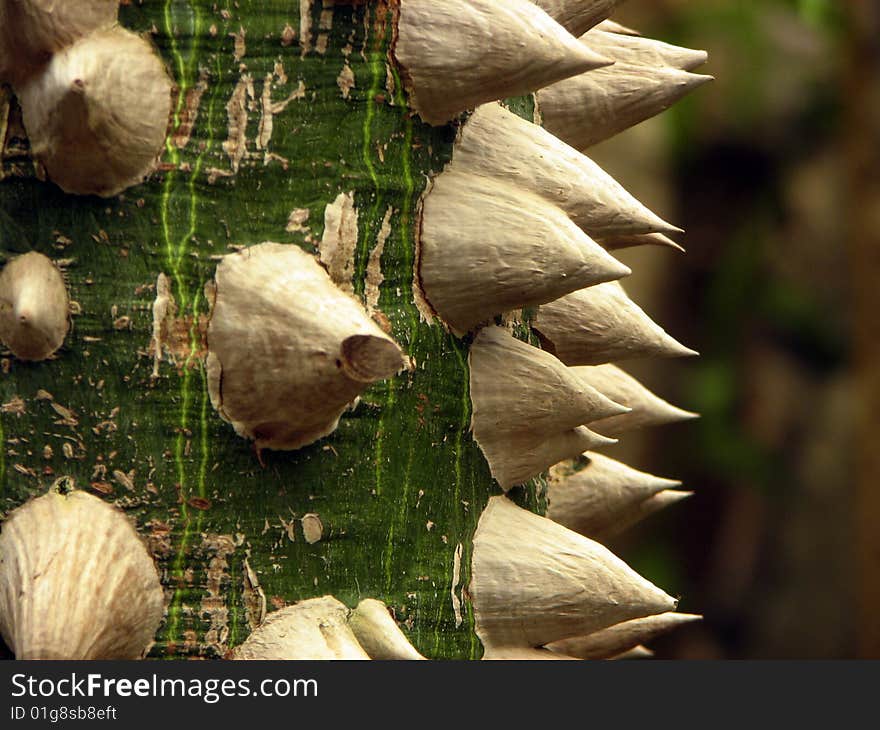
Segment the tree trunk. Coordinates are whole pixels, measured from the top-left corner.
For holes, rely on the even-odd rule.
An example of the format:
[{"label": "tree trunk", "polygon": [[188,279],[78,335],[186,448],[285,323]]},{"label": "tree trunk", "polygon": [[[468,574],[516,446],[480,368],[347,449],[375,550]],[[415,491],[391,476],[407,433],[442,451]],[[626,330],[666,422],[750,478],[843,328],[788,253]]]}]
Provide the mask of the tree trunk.
[{"label": "tree trunk", "polygon": [[[55,359],[32,364],[5,357],[0,385],[3,406],[2,507],[6,512],[63,477],[116,502],[135,519],[158,559],[169,609],[151,654],[155,656],[220,656],[245,638],[267,610],[308,597],[332,594],[350,606],[365,596],[386,600],[418,649],[429,657],[477,657],[481,652],[464,599],[458,616],[450,599],[467,585],[471,538],[479,516],[493,490],[485,461],[467,432],[470,416],[466,346],[439,327],[421,322],[412,294],[416,209],[428,174],[440,168],[451,147],[448,128],[431,128],[410,116],[396,70],[387,62],[391,19],[382,2],[360,7],[304,2],[193,3],[175,1],[124,4],[120,24],[153,37],[177,86],[172,123],[159,174],[111,200],[68,195],[40,179],[28,155],[16,103],[5,86],[0,107],[0,129],[4,137],[0,219],[0,238],[6,257],[33,250],[63,261],[76,313],[71,334]],[[409,372],[370,388],[333,435],[297,452],[265,451],[260,464],[252,446],[216,415],[209,399],[202,352],[207,303],[203,290],[222,254],[265,241],[291,243],[313,252],[323,233],[325,208],[341,193],[352,193],[358,220],[352,282],[360,298],[371,286],[394,337],[416,364]],[[153,313],[158,274],[168,276],[177,312],[161,353],[154,353]],[[303,535],[301,517],[317,513],[322,527],[320,540],[310,544]],[[462,567],[453,586],[453,565]],[[236,125],[247,117],[240,138]]]}]

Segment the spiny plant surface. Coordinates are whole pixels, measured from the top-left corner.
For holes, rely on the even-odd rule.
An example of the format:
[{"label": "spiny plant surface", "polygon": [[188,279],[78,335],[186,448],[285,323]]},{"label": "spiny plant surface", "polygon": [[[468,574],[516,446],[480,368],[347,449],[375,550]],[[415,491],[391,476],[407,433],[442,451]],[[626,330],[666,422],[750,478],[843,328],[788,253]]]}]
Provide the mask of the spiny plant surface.
[{"label": "spiny plant surface", "polygon": [[[86,489],[116,503],[135,520],[158,562],[168,608],[151,655],[223,657],[249,635],[266,613],[299,600],[331,594],[350,607],[371,596],[385,601],[417,650],[429,658],[480,658],[482,651],[468,594],[474,532],[490,497],[501,493],[470,430],[472,411],[468,358],[473,336],[455,337],[417,303],[415,274],[422,194],[451,158],[456,126],[428,126],[410,109],[403,70],[392,61],[393,13],[389,3],[335,4],[266,2],[210,3],[170,0],[121,6],[121,25],[151,36],[175,84],[169,132],[158,170],[144,183],[110,199],[64,195],[31,158],[18,104],[6,86],[0,97],[0,244],[7,259],[30,250],[45,253],[63,267],[72,299],[73,327],[57,357],[35,364],[4,357],[0,393],[0,495],[7,512],[55,484]],[[222,256],[265,241],[294,245],[314,254],[325,235],[325,212],[341,194],[351,194],[357,218],[351,265],[353,294],[376,303],[374,317],[405,351],[411,364],[404,373],[368,388],[331,435],[297,451],[257,451],[218,416],[211,403],[204,360],[212,294],[206,289]],[[520,504],[543,514],[545,482],[539,477],[509,493]],[[505,101],[507,107],[531,121],[536,115],[532,96]],[[527,312],[510,329],[537,346]]]}]

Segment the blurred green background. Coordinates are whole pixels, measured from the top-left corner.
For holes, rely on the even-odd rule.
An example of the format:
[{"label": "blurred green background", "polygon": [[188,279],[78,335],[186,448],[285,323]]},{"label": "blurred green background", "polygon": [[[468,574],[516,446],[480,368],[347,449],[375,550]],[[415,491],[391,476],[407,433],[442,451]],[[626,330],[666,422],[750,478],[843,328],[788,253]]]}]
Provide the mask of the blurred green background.
[{"label": "blurred green background", "polygon": [[636,272],[625,285],[633,298],[674,336],[703,355],[697,359],[632,364],[625,367],[676,405],[701,412],[703,419],[628,436],[608,454],[660,475],[682,479],[695,497],[645,522],[614,545],[626,559],[672,593],[683,596],[680,610],[705,614],[704,624],[685,628],[656,645],[658,656],[705,658],[827,658],[880,657],[880,410],[880,3],[833,0],[629,0],[613,18],[657,39],[710,51],[709,64],[697,70],[717,78],[671,110],[597,147],[591,156],[653,208],[688,232],[680,238],[688,254],[659,249],[627,251],[622,257]]}]

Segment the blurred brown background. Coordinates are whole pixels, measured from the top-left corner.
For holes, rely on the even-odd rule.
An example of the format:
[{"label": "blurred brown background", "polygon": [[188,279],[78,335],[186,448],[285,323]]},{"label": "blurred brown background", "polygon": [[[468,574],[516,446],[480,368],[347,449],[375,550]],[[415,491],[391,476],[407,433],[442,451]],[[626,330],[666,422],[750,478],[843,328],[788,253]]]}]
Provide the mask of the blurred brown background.
[{"label": "blurred brown background", "polygon": [[838,0],[630,0],[614,18],[660,40],[710,51],[710,63],[697,71],[717,77],[672,110],[596,148],[592,156],[646,203],[688,232],[680,239],[688,254],[659,249],[627,251],[622,257],[636,272],[626,285],[632,297],[674,336],[703,354],[697,359],[632,364],[626,367],[661,395],[683,407],[703,413],[702,420],[643,432],[607,452],[655,474],[682,479],[696,494],[691,500],[643,523],[614,546],[635,566],[682,599],[680,610],[705,614],[705,623],[682,629],[654,647],[662,658],[880,658],[880,3]]}]

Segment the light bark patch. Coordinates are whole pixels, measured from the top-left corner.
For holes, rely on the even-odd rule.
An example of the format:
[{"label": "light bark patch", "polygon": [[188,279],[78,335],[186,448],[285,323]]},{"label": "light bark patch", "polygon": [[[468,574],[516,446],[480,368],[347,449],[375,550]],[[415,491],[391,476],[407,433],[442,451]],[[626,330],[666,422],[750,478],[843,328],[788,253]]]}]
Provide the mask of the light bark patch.
[{"label": "light bark patch", "polygon": [[381,269],[381,260],[386,242],[391,232],[390,221],[394,211],[392,207],[388,207],[378,234],[377,243],[370,256],[366,272],[365,295],[367,309],[371,312],[378,307],[381,285],[385,279]]},{"label": "light bark patch", "polygon": [[23,415],[26,411],[26,406],[24,400],[18,396],[14,396],[11,400],[0,406],[0,413],[9,414],[13,414],[18,416]]},{"label": "light bark patch", "polygon": [[304,98],[306,89],[304,83],[300,80],[297,88],[284,99],[276,102],[272,102],[273,76],[270,72],[265,78],[261,98],[261,114],[256,142],[257,149],[265,150],[264,163],[268,164],[269,158],[268,147],[273,133],[274,125],[274,115],[283,111],[292,100]]},{"label": "light bark patch", "polygon": [[349,99],[351,89],[355,87],[356,83],[354,74],[349,64],[346,61],[336,80],[337,86],[340,88],[343,99]]},{"label": "light bark patch", "polygon": [[305,57],[311,49],[312,27],[312,19],[311,15],[312,9],[312,0],[300,0],[300,34],[301,56]]},{"label": "light bark patch", "polygon": [[286,84],[288,80],[288,77],[286,73],[282,62],[279,60],[274,63],[273,72],[279,84]]},{"label": "light bark patch", "polygon": [[159,378],[159,367],[163,351],[164,333],[167,328],[166,321],[176,313],[177,307],[171,292],[170,280],[165,274],[160,273],[157,280],[156,291],[156,297],[153,304],[153,328],[151,348],[154,358],[152,377]]},{"label": "light bark patch", "polygon": [[281,45],[284,47],[289,47],[294,41],[296,37],[296,31],[289,24],[285,24],[285,25],[281,32]]},{"label": "light bark patch", "polygon": [[118,469],[112,471],[113,479],[115,482],[129,491],[133,491],[135,487],[134,480],[136,470],[132,469],[128,473]]},{"label": "light bark patch", "polygon": [[224,170],[214,167],[210,167],[206,169],[207,175],[207,182],[212,185],[216,183],[218,179],[232,177],[234,173],[228,170]]},{"label": "light bark patch", "polygon": [[246,618],[251,630],[256,629],[264,620],[266,612],[266,596],[259,583],[258,576],[249,564],[249,551],[244,561],[243,588]]},{"label": "light bark patch", "polygon": [[333,18],[335,3],[333,0],[322,0],[322,9],[319,18],[319,29],[327,31],[332,30],[333,26]]},{"label": "light bark patch", "polygon": [[324,531],[324,526],[318,514],[312,513],[308,513],[301,518],[301,523],[305,541],[309,544],[314,544],[322,539]]},{"label": "light bark patch", "polygon": [[333,282],[344,291],[350,293],[354,291],[352,280],[354,272],[354,256],[358,239],[358,212],[354,205],[353,193],[340,193],[333,203],[325,207],[325,228],[319,247],[319,256],[321,263],[325,265]]},{"label": "light bark patch", "polygon": [[456,628],[460,627],[463,621],[461,609],[461,600],[457,592],[460,588],[461,574],[461,562],[463,550],[462,544],[458,543],[455,549],[453,560],[453,570],[451,587],[450,592],[455,620]]},{"label": "light bark patch", "polygon": [[238,32],[229,34],[234,40],[234,49],[233,51],[235,60],[240,61],[246,54],[246,30],[241,26]]},{"label": "light bark patch", "polygon": [[291,211],[289,215],[285,230],[290,233],[301,233],[308,232],[309,228],[305,225],[311,215],[309,209],[303,208],[298,208]]},{"label": "light bark patch", "polygon": [[248,111],[247,104],[249,89],[253,89],[249,74],[243,74],[235,86],[231,97],[226,106],[228,121],[228,129],[227,138],[222,145],[224,151],[229,158],[233,173],[237,172],[247,152],[247,137]]},{"label": "light bark patch", "polygon": [[144,526],[149,529],[146,538],[150,553],[157,558],[168,558],[173,552],[173,548],[171,536],[171,528],[167,523],[154,519]]},{"label": "light bark patch", "polygon": [[428,302],[422,287],[421,272],[422,234],[424,200],[432,188],[433,183],[429,181],[420,199],[417,219],[418,223],[414,261],[413,284],[412,288],[413,300],[422,321],[428,324],[433,323],[436,314]]},{"label": "light bark patch", "polygon": [[200,615],[209,620],[209,627],[204,638],[204,643],[221,655],[226,652],[226,643],[228,639],[228,611],[224,595],[224,583],[228,582],[229,557],[235,552],[235,542],[231,536],[211,534],[204,538],[202,548],[207,552],[212,554],[206,569],[205,593],[200,604]]}]

